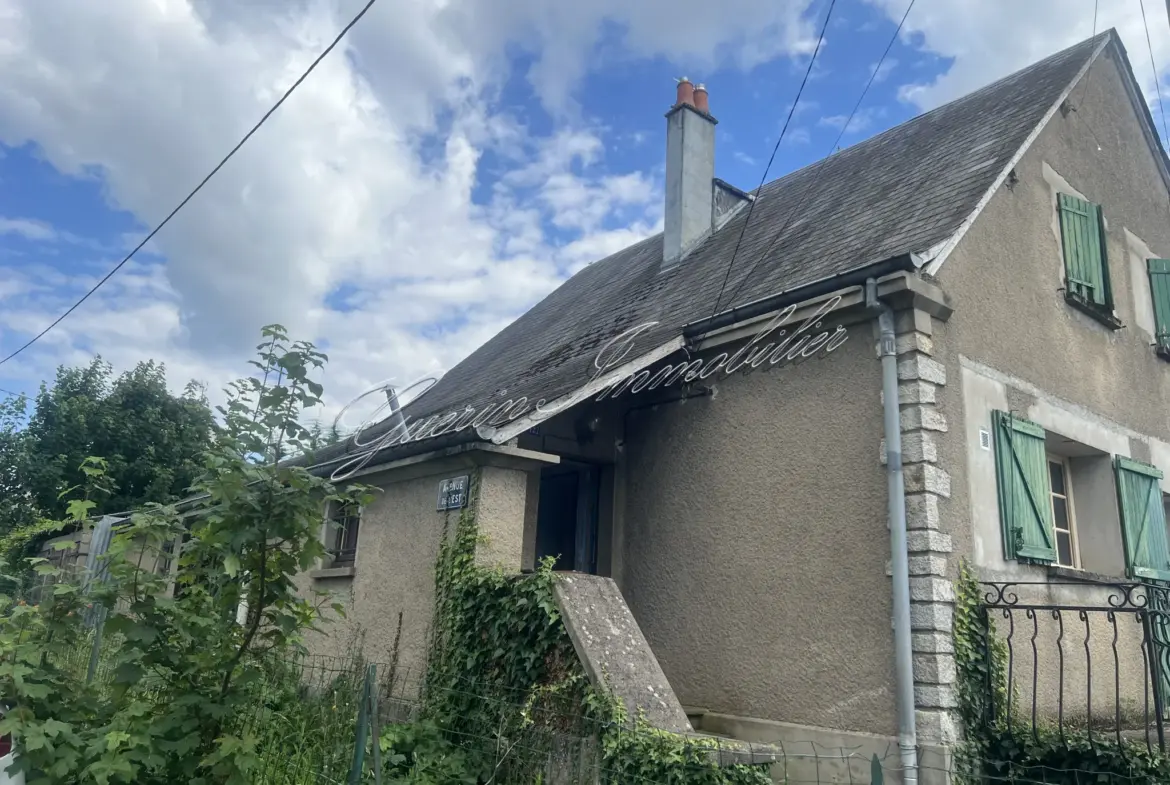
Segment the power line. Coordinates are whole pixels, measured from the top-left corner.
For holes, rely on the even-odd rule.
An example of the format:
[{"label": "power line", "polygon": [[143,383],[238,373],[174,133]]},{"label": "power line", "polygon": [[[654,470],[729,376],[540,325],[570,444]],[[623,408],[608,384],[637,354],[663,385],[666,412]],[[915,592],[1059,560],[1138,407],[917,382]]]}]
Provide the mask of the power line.
[{"label": "power line", "polygon": [[1154,84],[1158,97],[1158,104],[1162,120],[1163,128],[1163,137],[1168,145],[1170,143],[1170,132],[1167,131],[1167,124],[1164,106],[1163,92],[1161,86],[1159,77],[1153,54],[1150,33],[1144,8],[1144,0],[1139,0],[1149,55],[1150,55],[1151,67],[1154,78]]},{"label": "power line", "polygon": [[825,33],[837,0],[831,0],[820,33],[817,43],[797,93],[764,171],[760,184],[756,190],[755,198],[750,202],[748,212],[738,237],[723,281],[716,299],[712,315],[718,310],[719,303],[731,273],[741,243],[753,213],[755,205],[759,199],[761,190],[767,179],[768,173],[791,121],[824,40]]},{"label": "power line", "polygon": [[822,167],[834,153],[867,95],[879,72],[882,65],[888,56],[917,0],[911,0],[864,88],[832,146],[828,155],[816,164],[807,184],[787,214],[784,222],[767,247],[737,285],[728,300],[732,301],[760,263],[766,258],[787,228],[797,209],[805,204],[805,199],[818,179]]},{"label": "power line", "polygon": [[[1077,111],[1078,103],[1071,101],[1070,93],[1070,102],[1073,112],[1072,116],[1082,123],[1092,136],[1099,152],[1103,149],[1099,138],[1091,124]],[[1083,102],[1089,88],[1092,69],[1096,63],[1097,57],[1096,52],[1081,80],[1080,102]],[[1092,34],[1089,40],[1093,40],[1097,37],[1099,0],[1094,0]]]},{"label": "power line", "polygon": [[242,147],[315,69],[319,64],[370,9],[377,0],[369,0],[364,6],[317,57],[303,74],[288,88],[280,98],[214,168],[161,222],[107,274],[73,305],[47,327],[15,351],[0,360],[0,366],[19,355],[54,328],[80,306],[114,275],[172,219]]}]

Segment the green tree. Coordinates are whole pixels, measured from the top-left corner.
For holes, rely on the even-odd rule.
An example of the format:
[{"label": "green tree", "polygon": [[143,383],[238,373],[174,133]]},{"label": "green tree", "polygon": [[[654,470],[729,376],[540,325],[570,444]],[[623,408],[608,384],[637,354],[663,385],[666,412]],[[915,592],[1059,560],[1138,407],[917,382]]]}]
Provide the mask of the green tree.
[{"label": "green tree", "polygon": [[17,528],[26,527],[36,522],[36,508],[32,493],[26,481],[28,466],[28,435],[26,431],[28,400],[25,396],[12,396],[0,400],[0,537]]},{"label": "green tree", "polygon": [[[257,687],[267,668],[298,647],[300,633],[317,622],[322,608],[299,594],[293,578],[324,554],[320,533],[324,503],[368,503],[369,489],[354,485],[340,491],[305,468],[278,462],[279,456],[305,450],[311,433],[298,423],[302,410],[320,405],[321,386],[307,377],[326,361],[308,342],[291,343],[279,326],[266,327],[256,376],[234,382],[220,411],[223,426],[202,456],[190,496],[182,506],[147,504],[115,533],[107,557],[108,581],[84,598],[77,586],[59,582],[36,606],[0,602],[0,693],[12,706],[0,723],[0,734],[12,733],[29,785],[158,785],[181,782],[203,785],[243,785],[254,782],[259,762],[255,729],[245,720],[259,698]],[[86,641],[91,601],[110,611],[102,625],[111,679],[108,685],[88,685],[77,665],[77,643]],[[183,539],[175,592],[154,564],[177,539]],[[66,518],[82,525],[97,509],[92,492],[66,503]],[[87,489],[100,486],[107,468],[101,459],[89,458],[79,467]],[[52,575],[56,569],[36,558],[36,570]]]},{"label": "green tree", "polygon": [[167,387],[164,365],[148,360],[114,379],[111,366],[99,357],[83,368],[60,367],[53,385],[42,385],[26,425],[19,427],[25,413],[21,403],[6,402],[0,409],[0,488],[8,498],[20,499],[19,508],[0,513],[0,534],[37,516],[64,517],[66,504],[59,495],[65,490],[85,483],[80,467],[87,456],[100,455],[108,462],[107,478],[112,491],[95,499],[94,514],[125,512],[149,502],[166,504],[184,496],[200,470],[200,461],[214,434],[214,418],[202,388],[192,381],[180,395],[172,395]]}]

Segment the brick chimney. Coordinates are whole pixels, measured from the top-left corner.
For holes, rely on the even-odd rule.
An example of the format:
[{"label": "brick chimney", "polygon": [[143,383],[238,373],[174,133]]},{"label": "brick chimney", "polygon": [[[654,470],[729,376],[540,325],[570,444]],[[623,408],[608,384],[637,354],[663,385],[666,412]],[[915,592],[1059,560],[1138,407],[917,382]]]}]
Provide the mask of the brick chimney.
[{"label": "brick chimney", "polygon": [[707,89],[702,85],[695,86],[684,77],[678,83],[675,104],[667,114],[667,148],[665,210],[662,270],[678,265],[687,251],[711,231],[713,222],[715,118],[710,115]]}]

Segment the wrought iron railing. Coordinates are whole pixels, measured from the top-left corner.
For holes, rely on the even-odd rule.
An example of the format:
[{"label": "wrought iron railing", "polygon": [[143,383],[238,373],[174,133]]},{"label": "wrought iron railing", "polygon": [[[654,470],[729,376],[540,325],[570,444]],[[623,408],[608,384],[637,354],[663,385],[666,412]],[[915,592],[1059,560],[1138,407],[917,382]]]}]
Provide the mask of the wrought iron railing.
[{"label": "wrought iron railing", "polygon": [[[989,721],[1008,718],[1027,723],[1036,739],[1043,728],[1052,728],[1065,743],[1072,734],[1086,734],[1090,745],[1103,741],[1144,743],[1149,751],[1166,749],[1167,702],[1170,697],[1170,587],[1146,583],[1124,583],[1039,581],[1035,582],[983,582],[983,619],[989,630],[987,658],[992,661],[991,647],[997,639],[1006,650],[1005,675],[988,668],[987,710]],[[1006,689],[996,690],[995,678],[1001,678]]]}]

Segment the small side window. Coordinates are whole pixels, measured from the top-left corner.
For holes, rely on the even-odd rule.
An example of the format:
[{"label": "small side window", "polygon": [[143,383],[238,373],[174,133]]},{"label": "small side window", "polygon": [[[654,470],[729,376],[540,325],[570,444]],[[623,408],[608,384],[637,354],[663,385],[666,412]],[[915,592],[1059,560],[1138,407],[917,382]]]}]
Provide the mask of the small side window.
[{"label": "small side window", "polygon": [[353,504],[331,504],[326,536],[326,551],[332,559],[332,567],[349,567],[355,564],[360,518],[360,508]]}]

